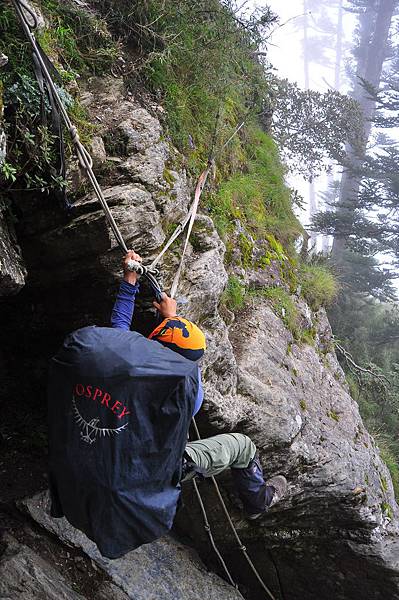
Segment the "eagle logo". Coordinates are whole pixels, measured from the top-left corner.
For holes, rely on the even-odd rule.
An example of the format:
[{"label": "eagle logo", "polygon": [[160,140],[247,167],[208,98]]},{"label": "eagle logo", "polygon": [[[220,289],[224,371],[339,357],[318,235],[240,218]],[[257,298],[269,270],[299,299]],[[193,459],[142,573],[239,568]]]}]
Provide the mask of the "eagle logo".
[{"label": "eagle logo", "polygon": [[99,418],[93,418],[87,422],[78,409],[75,398],[73,395],[72,402],[75,420],[80,429],[80,436],[83,441],[89,444],[93,444],[98,438],[117,435],[127,427],[128,423],[125,424],[117,428],[106,428],[98,427]]}]

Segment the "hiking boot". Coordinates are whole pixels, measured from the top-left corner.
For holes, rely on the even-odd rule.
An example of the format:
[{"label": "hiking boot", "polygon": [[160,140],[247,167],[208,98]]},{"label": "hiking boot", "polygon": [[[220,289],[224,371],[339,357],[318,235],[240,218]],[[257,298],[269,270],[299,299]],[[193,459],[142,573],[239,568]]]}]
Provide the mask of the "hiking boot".
[{"label": "hiking boot", "polygon": [[247,514],[247,519],[252,520],[257,519],[263,515],[273,506],[283,498],[286,494],[288,486],[286,478],[282,475],[278,475],[266,481],[266,486],[274,490],[272,498],[269,504],[266,504],[264,509],[262,512],[251,514]]}]

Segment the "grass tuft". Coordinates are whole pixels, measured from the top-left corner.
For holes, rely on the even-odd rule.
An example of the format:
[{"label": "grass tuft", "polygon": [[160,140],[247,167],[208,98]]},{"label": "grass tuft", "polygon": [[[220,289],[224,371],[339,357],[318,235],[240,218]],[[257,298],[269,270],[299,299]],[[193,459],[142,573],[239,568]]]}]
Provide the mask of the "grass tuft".
[{"label": "grass tuft", "polygon": [[337,297],[339,289],[337,281],[334,275],[326,266],[318,265],[303,264],[300,269],[300,281],[302,289],[302,294],[311,308],[316,311],[323,307],[327,307],[331,305]]},{"label": "grass tuft", "polygon": [[246,292],[245,287],[237,277],[231,274],[228,279],[227,285],[222,295],[221,302],[226,307],[233,312],[237,312],[242,309],[245,303],[245,298]]}]

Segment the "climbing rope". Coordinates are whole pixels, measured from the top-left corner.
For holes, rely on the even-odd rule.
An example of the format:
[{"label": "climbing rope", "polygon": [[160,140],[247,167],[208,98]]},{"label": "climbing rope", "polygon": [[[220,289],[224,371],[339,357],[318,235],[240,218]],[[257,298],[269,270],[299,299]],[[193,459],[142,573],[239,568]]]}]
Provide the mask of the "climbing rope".
[{"label": "climbing rope", "polygon": [[[219,502],[224,513],[238,545],[238,548],[242,553],[247,562],[258,581],[261,586],[271,600],[276,600],[276,598],[271,591],[266,585],[260,575],[248,554],[245,546],[242,542],[234,525],[222,496],[219,486],[214,476],[212,476],[211,479],[217,494]],[[205,522],[210,532],[210,528],[203,502],[201,498],[200,504],[203,514]],[[201,438],[194,416],[192,419],[193,426],[198,440],[202,439]],[[200,494],[194,478],[193,480],[193,481],[198,498]],[[214,548],[216,544],[212,538],[211,542]],[[217,549],[217,555],[221,554]],[[228,578],[231,578],[230,573]],[[235,583],[233,585],[237,587]],[[208,529],[207,531],[209,536]]]},{"label": "climbing rope", "polygon": [[198,487],[195,477],[192,480],[193,484],[202,513],[203,516],[204,528],[208,536],[213,549],[217,556],[228,579],[231,585],[239,591],[237,585],[234,581],[222,556],[216,545],[211,529],[209,522],[204,504],[200,493]]},{"label": "climbing rope", "polygon": [[[201,195],[206,183],[209,174],[213,167],[216,158],[212,155],[208,160],[207,167],[200,175],[196,185],[193,202],[184,220],[179,224],[171,235],[158,255],[152,262],[149,268],[155,268],[163,256],[176,239],[182,234],[188,223],[189,225],[182,253],[180,259],[179,265],[172,284],[170,295],[174,298],[182,270],[190,236],[197,212]],[[223,145],[220,150],[221,151],[227,146],[244,125],[246,121],[242,121]]]}]

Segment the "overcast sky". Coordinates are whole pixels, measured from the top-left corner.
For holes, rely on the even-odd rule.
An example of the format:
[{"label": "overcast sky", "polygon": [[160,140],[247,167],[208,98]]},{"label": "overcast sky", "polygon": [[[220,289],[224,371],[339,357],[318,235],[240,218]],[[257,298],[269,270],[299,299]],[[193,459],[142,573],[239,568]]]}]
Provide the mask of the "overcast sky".
[{"label": "overcast sky", "polygon": [[[300,85],[304,86],[304,74],[302,40],[303,36],[301,28],[298,32],[298,20],[304,13],[303,0],[265,0],[251,3],[254,6],[262,6],[269,5],[279,18],[279,24],[275,26],[267,47],[270,61],[278,70],[280,76],[296,82]],[[325,91],[328,87],[328,83],[333,86],[333,75],[331,69],[311,63],[310,70],[310,87],[319,91]],[[343,26],[345,34],[344,42],[350,44],[353,36],[353,30],[356,20],[353,15],[344,11],[343,16]],[[311,25],[311,12],[308,19]]]},{"label": "overcast sky", "polygon": [[[304,87],[304,69],[302,40],[303,36],[302,26],[299,22],[304,13],[303,0],[250,0],[247,6],[270,6],[279,17],[279,21],[272,29],[272,34],[267,42],[268,59],[277,72],[278,76],[298,83],[299,86]],[[323,92],[334,85],[333,68],[317,64],[311,62],[309,70],[309,83],[311,88]],[[353,15],[344,11],[343,19],[344,37],[344,43],[350,45],[353,37],[353,31],[356,21]],[[308,183],[300,176],[288,176],[288,184],[298,190],[307,205],[308,197]],[[324,174],[315,180],[316,193],[325,191],[327,187],[327,178]],[[306,227],[310,220],[307,209],[298,212],[298,216]],[[341,92],[348,92],[343,72]],[[337,17],[337,10],[332,8],[331,17],[334,22]],[[321,235],[319,237],[317,246],[321,245]],[[313,17],[309,13],[309,26]],[[335,57],[333,52],[331,58],[333,62]]]}]

